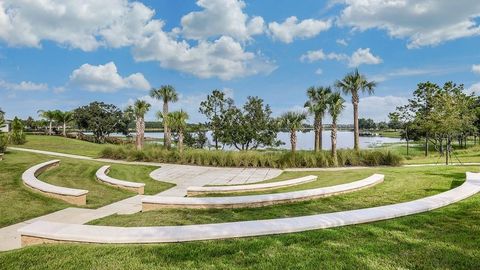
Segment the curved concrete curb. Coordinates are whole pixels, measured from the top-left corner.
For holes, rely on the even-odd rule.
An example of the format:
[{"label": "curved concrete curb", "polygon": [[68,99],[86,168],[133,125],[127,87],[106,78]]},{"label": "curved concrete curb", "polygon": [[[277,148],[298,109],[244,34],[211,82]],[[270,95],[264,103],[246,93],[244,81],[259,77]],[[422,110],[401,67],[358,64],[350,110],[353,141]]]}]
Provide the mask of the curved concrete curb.
[{"label": "curved concrete curb", "polygon": [[177,242],[232,238],[297,232],[365,223],[383,220],[425,212],[451,204],[469,197],[480,191],[480,174],[467,173],[467,181],[457,188],[432,196],[408,202],[370,208],[298,217],[265,220],[196,225],[148,227],[119,227],[69,224],[41,221],[30,224],[18,230],[21,235],[22,246],[45,243],[70,242],[101,243],[154,243]]},{"label": "curved concrete curb", "polygon": [[374,174],[368,178],[350,183],[328,187],[290,192],[282,193],[258,195],[226,197],[205,197],[201,198],[181,197],[173,197],[145,196],[142,200],[142,211],[146,211],[164,208],[230,208],[253,207],[257,207],[282,203],[309,200],[353,191],[369,187],[384,181],[384,175],[378,174]]},{"label": "curved concrete curb", "polygon": [[59,165],[60,161],[58,160],[53,160],[51,161],[45,162],[34,166],[26,170],[22,175],[22,180],[26,186],[30,187],[30,188],[47,196],[57,198],[65,201],[72,204],[79,205],[86,205],[86,196],[88,192],[87,190],[76,189],[57,186],[49,184],[39,180],[37,176],[43,172],[48,169]]},{"label": "curved concrete curb", "polygon": [[187,188],[187,196],[193,196],[212,193],[231,193],[240,192],[257,191],[261,191],[286,187],[298,185],[306,183],[311,182],[317,179],[317,176],[310,175],[304,177],[282,181],[260,184],[241,185],[231,186],[206,186],[201,187],[193,186]]},{"label": "curved concrete curb", "polygon": [[124,181],[126,180],[121,180],[110,177],[107,175],[110,169],[110,165],[105,165],[98,169],[95,176],[96,176],[97,180],[110,185],[135,192],[139,194],[144,194],[144,188],[145,184],[143,183]]}]

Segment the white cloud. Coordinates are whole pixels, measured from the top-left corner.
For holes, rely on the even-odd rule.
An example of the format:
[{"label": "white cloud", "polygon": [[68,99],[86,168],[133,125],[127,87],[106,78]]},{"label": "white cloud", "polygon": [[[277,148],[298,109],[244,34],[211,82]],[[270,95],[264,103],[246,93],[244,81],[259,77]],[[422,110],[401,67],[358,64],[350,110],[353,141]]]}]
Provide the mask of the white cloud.
[{"label": "white cloud", "polygon": [[151,20],[155,12],[139,2],[131,2],[122,0],[106,1],[87,0],[81,1],[67,1],[51,0],[47,1],[3,0],[0,4],[0,39],[4,41],[11,46],[41,47],[41,40],[50,40],[71,48],[76,48],[86,51],[92,51],[101,46],[118,47],[131,45],[144,34],[158,27],[159,21]]},{"label": "white cloud", "polygon": [[320,75],[324,74],[323,73],[323,70],[320,68],[318,68],[315,72],[315,74]]},{"label": "white cloud", "polygon": [[342,11],[338,21],[339,25],[350,26],[361,31],[374,28],[386,30],[390,36],[397,38],[404,38],[408,39],[408,48],[415,48],[430,45],[436,45],[448,41],[480,34],[480,26],[474,21],[480,14],[480,2],[476,0],[443,1],[425,0],[392,0],[388,1],[382,0],[344,0],[342,1],[346,6]]},{"label": "white cloud", "polygon": [[362,49],[364,48],[360,48],[356,51],[355,51],[349,59],[348,66],[351,67],[357,67],[363,64],[374,65],[382,63],[383,60],[379,57],[374,55],[370,52],[370,48]]},{"label": "white cloud", "polygon": [[384,72],[380,74],[374,75],[372,76],[372,80],[379,82],[394,78],[401,77],[407,77],[425,75],[438,75],[449,74],[458,70],[451,68],[442,68],[434,67],[436,68],[426,67],[423,68],[404,68],[398,69],[388,72]]},{"label": "white cloud", "polygon": [[328,54],[324,53],[322,49],[313,51],[309,51],[301,56],[300,59],[303,62],[309,62],[311,63],[317,61],[326,60],[347,61],[349,67],[357,67],[363,64],[368,64],[373,65],[382,63],[382,59],[379,57],[374,55],[370,52],[370,48],[362,49],[364,48],[359,48],[350,56],[345,54],[329,53]]},{"label": "white cloud", "polygon": [[311,38],[317,36],[320,32],[328,30],[332,25],[331,20],[321,21],[323,20],[307,19],[299,22],[297,17],[291,16],[282,23],[273,22],[268,24],[268,28],[270,32],[274,39],[277,39],[285,43],[291,43],[295,39],[304,39]]},{"label": "white cloud", "polygon": [[309,62],[311,63],[316,61],[325,60],[335,60],[339,61],[348,59],[350,57],[344,54],[331,53],[327,53],[329,54],[324,53],[322,49],[319,50],[311,51],[309,51],[301,56],[300,59],[303,62]]},{"label": "white cloud", "polygon": [[478,74],[480,74],[480,64],[476,64],[472,65],[472,72]]},{"label": "white cloud", "polygon": [[220,79],[227,80],[237,77],[242,77],[262,73],[269,74],[277,67],[264,58],[259,54],[244,51],[243,46],[232,38],[227,36],[223,36],[213,42],[205,41],[199,41],[198,46],[192,47],[184,41],[180,42],[172,39],[163,32],[158,32],[134,48],[134,56],[137,61],[159,61],[162,67],[174,69],[184,72],[193,74],[198,77],[203,78],[219,77]]},{"label": "white cloud", "polygon": [[13,83],[1,80],[0,81],[0,88],[7,89],[5,90],[20,91],[37,91],[48,90],[48,85],[44,83],[36,83],[28,81],[23,81],[19,83]]},{"label": "white cloud", "polygon": [[338,39],[337,38],[336,43],[344,46],[348,46],[348,42],[344,39]]},{"label": "white cloud", "polygon": [[198,0],[196,4],[204,9],[200,11],[191,12],[181,18],[182,29],[181,32],[185,37],[192,39],[206,39],[213,36],[221,36],[225,35],[230,36],[239,40],[247,40],[253,35],[262,34],[264,31],[264,21],[262,17],[255,17],[251,18],[243,12],[246,4],[240,0]]},{"label": "white cloud", "polygon": [[88,64],[84,64],[80,67],[72,72],[70,76],[70,84],[80,88],[84,88],[89,91],[96,92],[94,91],[103,92],[114,92],[120,89],[133,89],[146,90],[151,88],[149,83],[140,72],[132,74],[127,77],[123,77],[119,75],[116,65],[112,62],[110,62],[104,65],[100,65],[96,66]]},{"label": "white cloud", "polygon": [[[218,77],[225,80],[252,75],[271,72],[277,67],[259,53],[245,52],[244,45],[233,39],[248,39],[251,35],[263,33],[264,23],[261,17],[250,18],[241,11],[245,5],[242,1],[199,0],[198,4],[206,9],[202,11],[185,15],[183,22],[184,30],[177,28],[170,33],[163,31],[164,22],[153,18],[155,11],[139,2],[124,0],[98,1],[94,0],[72,1],[48,0],[44,1],[10,0],[0,0],[0,40],[11,46],[41,47],[42,41],[51,41],[70,48],[76,48],[86,51],[91,51],[101,47],[116,48],[128,46],[132,48],[134,58],[138,61],[158,61],[162,67],[176,70],[204,78]],[[200,39],[195,47],[178,37],[183,31],[183,35],[199,37],[227,33],[214,41]],[[210,22],[202,27],[197,21],[203,16],[211,17]],[[138,81],[142,79],[135,75],[130,79]],[[220,15],[225,17],[219,22]]]},{"label": "white cloud", "polygon": [[474,93],[477,95],[479,95],[480,93],[480,83],[476,83],[472,85],[468,88],[467,88],[465,92],[469,94]]}]

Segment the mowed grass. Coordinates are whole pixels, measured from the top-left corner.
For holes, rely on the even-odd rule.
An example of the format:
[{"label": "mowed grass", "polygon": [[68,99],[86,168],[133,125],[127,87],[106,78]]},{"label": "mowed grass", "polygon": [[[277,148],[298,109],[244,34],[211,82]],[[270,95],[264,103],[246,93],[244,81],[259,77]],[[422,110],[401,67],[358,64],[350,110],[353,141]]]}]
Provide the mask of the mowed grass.
[{"label": "mowed grass", "polygon": [[[17,147],[26,148],[39,150],[56,152],[70,154],[81,155],[91,157],[98,157],[100,153],[106,145],[101,144],[97,144],[84,141],[56,136],[31,135],[27,135],[27,142],[23,145],[14,146]],[[116,147],[117,146],[108,145],[112,147]]]},{"label": "mowed grass", "polygon": [[224,209],[166,209],[144,212],[131,215],[114,215],[90,222],[90,224],[120,226],[149,226],[197,224],[264,219],[281,218],[372,207],[408,201],[434,195],[449,190],[461,184],[465,179],[465,172],[476,169],[472,167],[424,167],[422,168],[383,168],[334,172],[286,172],[283,177],[293,178],[311,174],[318,175],[319,180],[299,187],[292,187],[268,192],[281,192],[324,186],[325,181],[331,185],[359,180],[376,172],[385,174],[385,182],[375,186],[354,192],[314,200],[256,208]]},{"label": "mowed grass", "polygon": [[[446,207],[429,212],[390,220],[366,224],[296,233],[235,239],[165,244],[135,245],[65,244],[36,246],[0,253],[0,269],[480,269],[480,194]],[[320,200],[327,208],[331,203],[340,208],[355,208],[377,200],[372,197],[383,197],[384,202],[408,200],[424,195],[439,193],[461,184],[466,170],[475,170],[470,168],[433,168],[426,170],[409,168],[396,174],[411,173],[403,178],[389,176],[383,186],[392,185],[389,195],[394,197],[390,200],[379,189],[375,192],[360,191],[355,194],[342,195]],[[289,209],[292,205],[279,207]]]},{"label": "mowed grass", "polygon": [[[57,158],[44,155],[13,151],[9,151],[0,163],[0,227],[12,224],[68,207],[74,206],[57,199],[53,199],[36,192],[22,184],[21,176],[24,171],[33,165]],[[135,195],[135,193],[107,185],[95,180],[94,174],[103,163],[62,158],[59,167],[48,170],[40,175],[39,179],[52,184],[66,187],[84,189],[89,190],[86,208],[96,208]],[[147,176],[155,167],[143,166],[113,165],[111,175],[121,176],[124,180],[146,182],[145,190],[149,194],[154,194],[169,188],[173,185],[153,180]]]}]

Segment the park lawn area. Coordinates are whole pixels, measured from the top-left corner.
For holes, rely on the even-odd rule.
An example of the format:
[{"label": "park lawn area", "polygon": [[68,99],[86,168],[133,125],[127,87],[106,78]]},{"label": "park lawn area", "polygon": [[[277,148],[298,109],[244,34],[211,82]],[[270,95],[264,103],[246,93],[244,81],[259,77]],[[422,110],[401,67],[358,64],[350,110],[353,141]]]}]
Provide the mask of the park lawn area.
[{"label": "park lawn area", "polygon": [[[318,175],[320,180],[316,181],[321,186],[322,179],[338,179],[330,182],[330,184],[349,182],[361,179],[375,172],[385,174],[385,181],[372,187],[349,193],[308,201],[255,208],[225,209],[164,209],[138,213],[130,215],[114,215],[92,221],[88,224],[100,225],[123,226],[139,226],[180,225],[211,223],[278,218],[298,216],[365,208],[409,201],[437,194],[448,190],[461,184],[465,179],[465,172],[475,170],[475,167],[445,167],[398,168],[382,168],[333,172],[286,172],[283,177],[294,178],[311,174]],[[279,190],[261,192],[266,193],[298,190],[303,187],[290,187]],[[312,183],[305,184],[310,188],[314,187]]]},{"label": "park lawn area", "polygon": [[[59,244],[36,246],[0,253],[0,269],[195,269],[371,269],[480,269],[480,194],[462,201],[430,212],[389,220],[358,225],[296,233],[235,239],[163,244],[135,245],[68,244]],[[329,204],[341,206],[345,203],[352,209],[360,205],[367,206],[379,196],[385,201],[409,200],[420,196],[438,193],[460,184],[464,179],[464,172],[473,168],[441,168],[427,170],[409,168],[402,172],[392,173],[383,186],[393,185],[389,194],[393,199],[386,198],[380,190],[365,195],[366,190],[357,192],[356,196],[352,193],[320,200],[327,209]],[[275,208],[289,208],[293,205],[283,205]],[[211,222],[226,221],[214,218]],[[412,174],[398,178],[404,173]]]},{"label": "park lawn area", "polygon": [[[0,227],[2,227],[26,220],[65,208],[74,206],[57,199],[52,198],[36,193],[24,185],[21,179],[22,173],[33,165],[57,158],[38,154],[15,151],[9,151],[0,163],[0,213]],[[98,182],[94,177],[95,172],[103,163],[64,158],[60,158],[61,162],[60,166],[40,174],[39,179],[56,185],[90,190],[87,196],[87,208],[95,208],[135,195],[135,193],[117,188]],[[111,172],[123,176],[125,180],[134,181],[142,181],[146,183],[146,191],[154,194],[173,186],[167,183],[151,180],[148,175],[154,167],[141,166],[113,165]]]},{"label": "park lawn area", "polygon": [[175,184],[164,182],[158,181],[150,178],[149,174],[154,170],[158,168],[153,166],[143,166],[135,165],[130,166],[118,164],[112,164],[110,169],[109,176],[114,178],[134,182],[140,182],[145,183],[144,191],[146,195],[154,195],[175,186]]},{"label": "park lawn area", "polygon": [[[27,140],[26,144],[14,146],[17,147],[26,148],[39,150],[56,152],[68,154],[81,155],[91,157],[98,157],[99,154],[106,145],[92,143],[75,139],[61,137],[59,136],[30,135],[27,135]],[[114,147],[114,145],[108,145]]]},{"label": "park lawn area", "polygon": [[383,137],[396,138],[401,138],[401,135],[399,131],[385,130],[383,131],[379,131],[378,134]]}]

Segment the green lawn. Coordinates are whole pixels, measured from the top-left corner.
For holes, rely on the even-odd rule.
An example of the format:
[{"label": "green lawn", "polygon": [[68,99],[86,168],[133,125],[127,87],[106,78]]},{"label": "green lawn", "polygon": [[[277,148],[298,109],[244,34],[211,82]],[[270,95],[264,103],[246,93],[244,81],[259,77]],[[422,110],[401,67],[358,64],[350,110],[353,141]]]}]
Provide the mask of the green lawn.
[{"label": "green lawn", "polygon": [[[11,151],[6,154],[4,161],[0,161],[0,227],[12,224],[72,206],[60,200],[47,197],[34,192],[30,188],[25,187],[21,179],[21,174],[30,167],[36,164],[57,158],[36,154],[21,152]],[[87,196],[87,207],[94,208],[101,206],[135,195],[135,193],[117,188],[98,182],[94,177],[95,172],[103,163],[62,158],[59,167],[46,171],[38,177],[45,181],[56,185],[90,190]],[[115,177],[119,176],[125,180],[146,182],[145,192],[149,194],[154,194],[169,188],[173,185],[149,179],[148,175],[154,167],[141,166],[113,165],[111,175]]]},{"label": "green lawn", "polygon": [[98,157],[100,152],[106,145],[92,143],[84,141],[56,136],[31,135],[27,135],[27,141],[24,145],[14,146],[17,147],[28,148],[33,149],[63,153],[79,155],[87,156],[92,157]]},{"label": "green lawn", "polygon": [[[167,244],[135,245],[105,245],[67,244],[36,246],[0,253],[0,269],[204,269],[235,269],[239,268],[254,269],[480,269],[480,194],[468,199],[431,212],[374,223],[290,234],[222,240]],[[212,211],[194,211],[189,215],[176,215],[184,222],[177,222],[158,220],[157,224],[201,222],[215,222],[233,220],[242,220],[247,213],[249,218],[272,218],[282,214],[287,216],[308,214],[308,213],[357,208],[414,199],[438,193],[459,185],[464,179],[464,172],[475,168],[442,168],[381,169],[383,173],[388,173],[386,183],[363,191],[323,199],[311,202],[271,207],[264,209],[238,210],[232,211],[232,216],[221,216]],[[159,215],[168,215],[168,213],[150,212]],[[264,213],[255,217],[254,212]]]},{"label": "green lawn", "polygon": [[295,172],[285,173],[283,177],[292,178],[312,174],[320,176],[318,181],[295,187],[289,187],[273,191],[267,191],[261,193],[280,192],[289,191],[348,182],[359,180],[376,172],[385,174],[385,182],[375,186],[355,192],[314,200],[302,202],[257,208],[229,209],[165,209],[128,215],[114,215],[90,222],[90,224],[120,226],[143,226],[176,225],[207,223],[290,217],[371,207],[414,200],[446,191],[461,184],[464,180],[466,171],[475,170],[475,167],[426,167],[422,168],[383,168],[336,172],[319,172],[315,173]]}]

